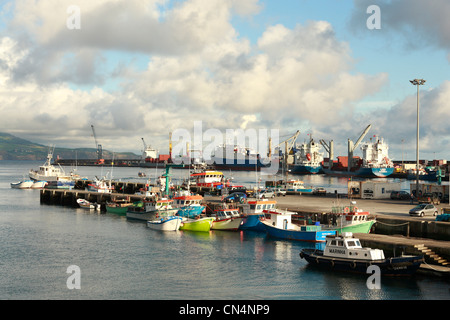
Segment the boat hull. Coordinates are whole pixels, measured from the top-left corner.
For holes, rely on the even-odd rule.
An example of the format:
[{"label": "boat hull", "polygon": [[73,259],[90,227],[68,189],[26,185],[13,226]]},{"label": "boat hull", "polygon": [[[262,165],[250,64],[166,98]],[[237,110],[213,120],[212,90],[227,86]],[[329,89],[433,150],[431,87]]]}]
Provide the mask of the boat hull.
[{"label": "boat hull", "polygon": [[271,225],[268,222],[264,221],[262,222],[265,227],[267,233],[270,237],[287,240],[291,240],[311,242],[325,242],[327,236],[332,236],[336,234],[336,230],[305,231],[299,230],[289,229],[285,229],[277,228]]},{"label": "boat hull", "polygon": [[372,227],[375,223],[377,221],[373,220],[368,221],[352,225],[345,226],[341,228],[341,227],[332,228],[327,228],[324,230],[333,230],[337,231],[338,234],[341,234],[345,232],[358,233],[370,233]]},{"label": "boat hull", "polygon": [[390,176],[394,171],[394,168],[360,168],[356,170],[352,171],[347,171],[347,168],[343,168],[342,170],[336,170],[324,168],[322,168],[323,172],[328,175],[335,176],[353,176],[369,178],[382,178]]},{"label": "boat hull", "polygon": [[243,218],[227,218],[229,219],[217,220],[213,220],[213,222],[211,228],[213,230],[235,231],[237,231],[239,228],[243,220]]},{"label": "boat hull", "polygon": [[242,223],[239,228],[240,230],[253,231],[261,232],[265,232],[266,230],[265,226],[262,223],[260,219],[265,216],[262,214],[250,214],[248,215],[243,217]]},{"label": "boat hull", "polygon": [[300,257],[306,260],[311,265],[331,270],[350,272],[352,273],[367,274],[367,270],[370,265],[374,265],[379,267],[382,275],[387,276],[409,276],[413,274],[417,271],[424,260],[423,257],[418,256],[410,257],[397,257],[379,260],[375,260],[371,261],[367,260],[358,260],[339,258],[325,257],[322,250],[308,249],[303,249],[300,253]]},{"label": "boat hull", "polygon": [[215,218],[202,218],[200,219],[185,219],[183,220],[179,229],[182,230],[190,231],[205,232],[209,232],[211,228],[212,222]]},{"label": "boat hull", "polygon": [[314,174],[321,173],[322,169],[321,165],[304,165],[296,164],[298,165],[294,165],[290,166],[290,173],[295,174]]},{"label": "boat hull", "polygon": [[185,206],[187,207],[182,207],[178,209],[178,211],[176,215],[183,217],[194,218],[198,216],[204,211],[205,207],[206,206]]},{"label": "boat hull", "polygon": [[155,220],[160,217],[167,216],[175,215],[177,213],[178,209],[167,209],[167,210],[141,211],[127,210],[126,215],[127,219],[133,220],[150,221]]},{"label": "boat hull", "polygon": [[147,221],[147,225],[150,229],[162,231],[176,231],[180,229],[182,219],[181,217],[173,216],[167,216],[169,217],[162,218],[157,220]]},{"label": "boat hull", "polygon": [[11,188],[20,189],[27,189],[31,188],[34,182],[31,180],[27,180],[23,181],[15,183],[11,183]]},{"label": "boat hull", "polygon": [[106,211],[109,213],[117,214],[125,216],[127,212],[129,206],[117,205],[106,204]]}]

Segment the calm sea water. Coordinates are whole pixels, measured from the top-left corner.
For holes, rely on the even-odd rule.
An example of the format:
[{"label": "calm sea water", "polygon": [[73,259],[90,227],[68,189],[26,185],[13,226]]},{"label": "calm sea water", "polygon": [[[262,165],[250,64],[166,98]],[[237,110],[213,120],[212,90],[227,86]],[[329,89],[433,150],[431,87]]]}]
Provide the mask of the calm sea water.
[{"label": "calm sea water", "polygon": [[[127,221],[124,217],[103,213],[90,213],[80,209],[39,204],[39,190],[19,190],[10,188],[10,183],[20,180],[32,168],[37,169],[41,162],[22,162],[0,161],[0,285],[0,299],[109,299],[200,300],[206,299],[235,300],[259,299],[270,300],[321,300],[325,299],[404,300],[450,299],[449,283],[437,278],[428,278],[418,275],[411,279],[382,279],[381,289],[371,290],[366,287],[366,277],[339,273],[332,273],[314,269],[299,257],[300,249],[314,245],[297,242],[272,240],[263,234],[248,232],[216,232],[205,233],[185,232],[160,232],[148,229],[144,223]],[[303,178],[307,184],[318,185],[333,189],[346,190],[346,180],[316,176]],[[81,273],[81,288],[69,290],[66,284],[70,275],[66,269],[72,265],[79,266]],[[137,175],[139,168],[114,168],[112,175],[116,179],[140,181]],[[78,173],[89,178],[105,175],[111,168],[78,167]],[[232,172],[236,183],[256,184],[258,179],[255,173]],[[187,178],[187,170],[174,170],[174,179]],[[146,172],[150,175],[156,174],[153,169]]]}]

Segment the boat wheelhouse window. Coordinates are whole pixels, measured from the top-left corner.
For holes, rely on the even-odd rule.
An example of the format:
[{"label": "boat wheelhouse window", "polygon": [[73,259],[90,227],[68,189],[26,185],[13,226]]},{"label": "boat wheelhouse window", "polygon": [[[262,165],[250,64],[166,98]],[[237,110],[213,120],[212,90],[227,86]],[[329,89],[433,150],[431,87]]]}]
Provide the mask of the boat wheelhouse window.
[{"label": "boat wheelhouse window", "polygon": [[338,246],[343,246],[343,241],[342,240],[338,240],[337,243]]},{"label": "boat wheelhouse window", "polygon": [[352,240],[351,241],[347,241],[347,245],[350,247],[351,246],[356,246],[356,242]]},{"label": "boat wheelhouse window", "polygon": [[257,209],[260,210],[261,209],[261,205],[257,205]]},{"label": "boat wheelhouse window", "polygon": [[332,240],[330,244],[331,245],[336,246],[336,240]]},{"label": "boat wheelhouse window", "polygon": [[264,210],[266,209],[266,205],[264,204],[262,207],[263,211]]},{"label": "boat wheelhouse window", "polygon": [[250,207],[250,209],[254,210],[255,209],[255,205],[251,204]]}]

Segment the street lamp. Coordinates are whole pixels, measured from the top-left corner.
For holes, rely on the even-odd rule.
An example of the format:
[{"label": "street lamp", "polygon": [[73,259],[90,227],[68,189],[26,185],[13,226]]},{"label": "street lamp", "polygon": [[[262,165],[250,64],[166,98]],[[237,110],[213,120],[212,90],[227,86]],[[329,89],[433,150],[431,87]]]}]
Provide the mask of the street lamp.
[{"label": "street lamp", "polygon": [[420,196],[419,195],[419,86],[425,84],[426,80],[422,79],[413,79],[415,80],[410,80],[411,84],[416,85],[417,87],[417,122],[416,141],[416,197]]}]

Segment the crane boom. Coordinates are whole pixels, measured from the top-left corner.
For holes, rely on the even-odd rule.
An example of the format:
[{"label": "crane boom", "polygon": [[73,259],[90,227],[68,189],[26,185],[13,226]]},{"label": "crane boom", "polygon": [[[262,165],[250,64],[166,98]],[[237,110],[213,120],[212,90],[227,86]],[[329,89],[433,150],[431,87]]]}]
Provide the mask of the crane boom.
[{"label": "crane boom", "polygon": [[100,163],[101,160],[103,160],[102,149],[102,145],[100,144],[98,144],[96,135],[94,127],[94,125],[91,125],[92,130],[96,147],[97,149],[97,159]]}]

